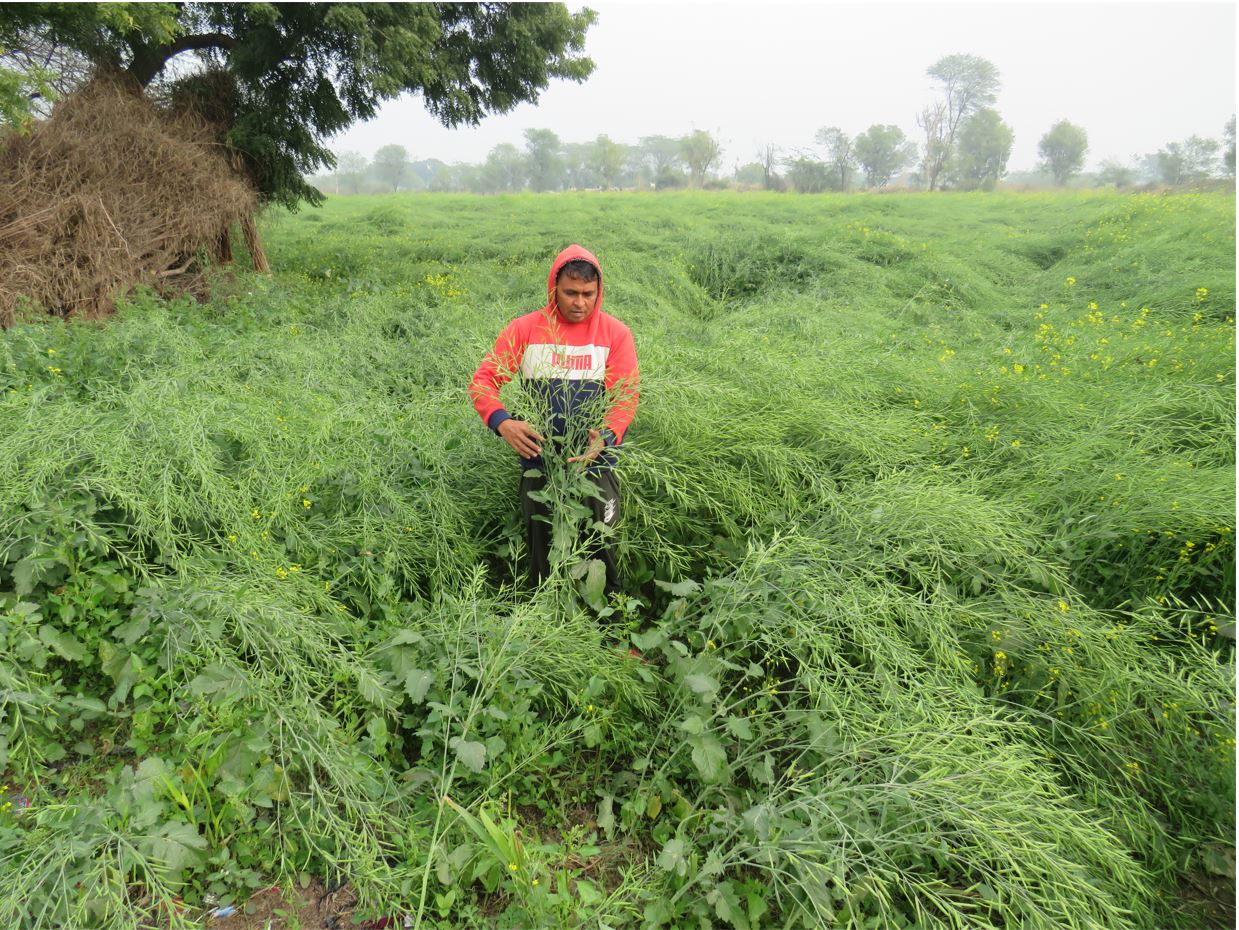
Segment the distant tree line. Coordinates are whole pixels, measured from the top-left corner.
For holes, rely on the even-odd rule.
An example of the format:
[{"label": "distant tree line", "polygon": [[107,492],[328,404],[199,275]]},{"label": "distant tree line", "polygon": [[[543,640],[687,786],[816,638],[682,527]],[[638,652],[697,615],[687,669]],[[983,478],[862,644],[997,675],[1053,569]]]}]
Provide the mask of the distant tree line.
[{"label": "distant tree line", "polygon": [[589,142],[564,142],[550,129],[525,130],[523,148],[506,142],[494,147],[481,165],[412,159],[403,145],[384,145],[370,161],[354,152],[340,155],[335,173],[315,179],[326,191],[343,194],[407,190],[489,193],[597,189],[753,188],[804,193],[883,189],[895,184],[908,190],[993,190],[1002,179],[1034,186],[1084,184],[1122,188],[1141,184],[1192,185],[1235,176],[1235,117],[1226,124],[1223,141],[1194,135],[1128,162],[1104,161],[1095,175],[1081,175],[1088,151],[1087,130],[1064,119],[1051,126],[1039,140],[1037,169],[1009,176],[1007,165],[1014,140],[1014,133],[994,107],[1002,84],[994,64],[974,55],[956,54],[942,58],[926,70],[935,83],[935,97],[915,114],[916,138],[909,138],[899,126],[874,124],[854,137],[835,125],[817,130],[814,148],[785,151],[771,142],[759,147],[752,162],[737,164],[729,174],[718,174],[723,147],[715,134],[699,129],[678,138],[654,134],[629,145],[602,134]]}]

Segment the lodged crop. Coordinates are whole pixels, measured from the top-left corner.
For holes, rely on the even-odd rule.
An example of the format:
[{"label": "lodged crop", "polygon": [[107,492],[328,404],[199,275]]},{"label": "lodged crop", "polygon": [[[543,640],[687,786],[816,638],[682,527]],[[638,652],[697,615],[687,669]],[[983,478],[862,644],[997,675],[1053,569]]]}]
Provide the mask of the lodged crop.
[{"label": "lodged crop", "polygon": [[[358,920],[405,914],[415,926],[1132,928],[1226,926],[1234,863],[1234,203],[1219,195],[770,196],[687,193],[645,198],[617,195],[361,198],[333,201],[317,215],[269,215],[265,234],[276,275],[221,279],[207,305],[138,294],[107,322],[23,322],[0,335],[0,647],[0,924],[21,928],[191,926],[219,903],[241,905],[271,885],[325,913],[345,890]],[[643,395],[620,462],[622,595],[609,599],[571,544],[557,548],[555,577],[535,591],[524,581],[515,460],[474,415],[464,388],[501,325],[540,303],[548,261],[571,237],[585,241],[605,265],[607,308],[635,331]],[[585,481],[564,468],[547,489],[562,539],[581,529]]]}]

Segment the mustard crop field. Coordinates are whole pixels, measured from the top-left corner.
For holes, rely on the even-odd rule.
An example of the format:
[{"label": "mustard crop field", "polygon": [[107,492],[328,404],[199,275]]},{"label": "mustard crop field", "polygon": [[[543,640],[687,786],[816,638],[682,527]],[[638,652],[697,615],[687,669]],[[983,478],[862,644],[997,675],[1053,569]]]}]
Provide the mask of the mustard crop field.
[{"label": "mustard crop field", "polygon": [[[271,927],[560,928],[1196,928],[1234,925],[1235,215],[1232,194],[779,195],[678,193],[334,198],[322,209],[268,215],[264,232],[275,273],[221,272],[208,303],[135,295],[107,322],[23,322],[0,335],[0,925],[13,929],[242,926],[262,900]],[[566,548],[542,587],[526,582],[515,456],[477,417],[466,390],[473,371],[509,319],[543,305],[550,260],[572,241],[600,256],[607,311],[632,327],[641,367],[641,401],[620,457],[622,594],[604,599]],[[566,470],[552,487],[558,528],[580,519],[580,482]]]}]

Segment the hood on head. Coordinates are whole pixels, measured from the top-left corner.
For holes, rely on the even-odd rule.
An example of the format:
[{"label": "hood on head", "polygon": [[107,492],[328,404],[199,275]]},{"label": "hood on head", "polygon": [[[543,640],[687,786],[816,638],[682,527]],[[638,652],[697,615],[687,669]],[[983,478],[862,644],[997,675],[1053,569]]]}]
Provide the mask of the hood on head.
[{"label": "hood on head", "polygon": [[598,292],[591,315],[601,308],[603,297],[603,275],[599,261],[590,251],[577,244],[572,244],[559,253],[553,261],[548,277],[547,294],[547,304],[544,310],[548,312],[555,307],[555,289],[557,276],[561,268],[570,261],[581,259],[588,261],[598,270]]}]

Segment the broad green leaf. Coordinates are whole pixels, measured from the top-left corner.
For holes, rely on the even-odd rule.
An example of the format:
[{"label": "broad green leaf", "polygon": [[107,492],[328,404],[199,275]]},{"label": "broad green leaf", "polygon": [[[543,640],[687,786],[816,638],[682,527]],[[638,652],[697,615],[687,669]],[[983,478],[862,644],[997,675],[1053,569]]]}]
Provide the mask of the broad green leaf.
[{"label": "broad green leaf", "polygon": [[588,573],[584,585],[584,595],[591,608],[599,610],[606,606],[605,587],[606,580],[605,565],[601,560],[593,559],[588,562]]},{"label": "broad green leaf", "polygon": [[421,669],[413,669],[407,674],[404,684],[405,691],[414,704],[418,704],[422,702],[434,680],[433,672]]},{"label": "broad green leaf", "polygon": [[691,714],[682,720],[679,724],[679,729],[694,735],[703,733],[705,730],[705,724],[702,718],[696,714]]},{"label": "broad green leaf", "polygon": [[85,647],[71,634],[57,629],[49,624],[43,624],[39,630],[39,637],[46,645],[63,658],[77,663],[86,657]]},{"label": "broad green leaf", "polygon": [[674,583],[657,580],[655,582],[656,586],[663,590],[667,591],[677,598],[686,597],[698,591],[701,586],[697,581],[690,579]]},{"label": "broad green leaf", "polygon": [[585,879],[577,879],[576,884],[576,889],[577,895],[584,906],[589,907],[601,902],[605,897],[597,888],[593,883]]},{"label": "broad green leaf", "polygon": [[689,741],[693,747],[691,757],[704,782],[709,784],[723,782],[728,774],[727,757],[725,751],[715,736],[709,733],[690,736]]},{"label": "broad green leaf", "polygon": [[749,922],[742,908],[738,894],[731,881],[724,881],[719,883],[713,891],[715,913],[721,920],[725,920],[736,930],[750,930]]},{"label": "broad green leaf", "polygon": [[708,695],[716,693],[719,687],[717,681],[708,675],[702,674],[690,674],[684,678],[684,684],[695,693],[699,695]]},{"label": "broad green leaf", "polygon": [[455,737],[450,740],[450,745],[454,750],[458,759],[468,768],[475,773],[481,773],[485,766],[486,749],[484,743],[466,740],[461,737]]},{"label": "broad green leaf", "polygon": [[665,871],[674,872],[682,877],[687,873],[686,846],[685,841],[677,837],[673,837],[667,841],[656,860],[656,864]]},{"label": "broad green leaf", "polygon": [[16,563],[12,570],[12,575],[15,593],[19,596],[31,593],[35,588],[39,572],[39,562],[31,558],[23,558]]},{"label": "broad green leaf", "polygon": [[637,648],[643,651],[650,651],[663,643],[666,639],[666,632],[660,628],[655,628],[643,633],[634,633],[631,637],[632,641]]},{"label": "broad green leaf", "polygon": [[751,923],[757,924],[762,916],[767,912],[767,906],[764,900],[758,892],[754,891],[749,891],[746,897],[748,913],[748,917]]},{"label": "broad green leaf", "polygon": [[613,807],[614,799],[612,795],[607,794],[602,797],[597,806],[597,824],[609,841],[613,837],[615,826],[615,821]]},{"label": "broad green leaf", "polygon": [[180,873],[188,867],[200,865],[205,861],[206,840],[194,826],[180,821],[174,821],[163,824],[153,836],[148,836],[143,846],[153,859],[168,870],[170,881],[180,884]]},{"label": "broad green leaf", "polygon": [[188,687],[191,693],[197,696],[204,696],[223,691],[228,697],[241,697],[248,691],[244,679],[233,670],[218,663],[211,663],[189,683]]},{"label": "broad green leaf", "polygon": [[747,718],[739,716],[729,716],[726,721],[728,729],[733,735],[740,739],[747,740],[752,739],[753,735],[751,726]]},{"label": "broad green leaf", "polygon": [[373,705],[384,708],[390,707],[392,703],[392,697],[381,681],[373,675],[366,671],[358,673],[357,680],[358,692],[365,701]]},{"label": "broad green leaf", "polygon": [[131,616],[130,620],[116,627],[113,634],[119,638],[121,642],[127,645],[132,645],[145,636],[150,627],[151,617],[150,613],[146,611],[135,611]]},{"label": "broad green leaf", "polygon": [[602,740],[602,732],[600,726],[595,722],[591,722],[586,726],[582,732],[582,736],[584,744],[587,748],[594,748],[601,744]]},{"label": "broad green leaf", "polygon": [[127,650],[117,648],[106,641],[101,641],[99,645],[99,653],[104,672],[110,676],[115,684],[115,690],[108,700],[110,705],[114,707],[125,701],[131,688],[138,679],[142,670],[142,664],[138,657]]},{"label": "broad green leaf", "polygon": [[717,848],[709,850],[700,873],[703,877],[710,876],[723,873],[724,867],[724,862],[722,857]]},{"label": "broad green leaf", "polygon": [[770,811],[766,804],[758,804],[746,811],[742,816],[742,820],[747,830],[760,842],[766,842],[770,835]]},{"label": "broad green leaf", "polygon": [[657,793],[652,793],[647,803],[646,810],[647,817],[651,819],[657,818],[662,809],[662,800],[661,795]]}]

